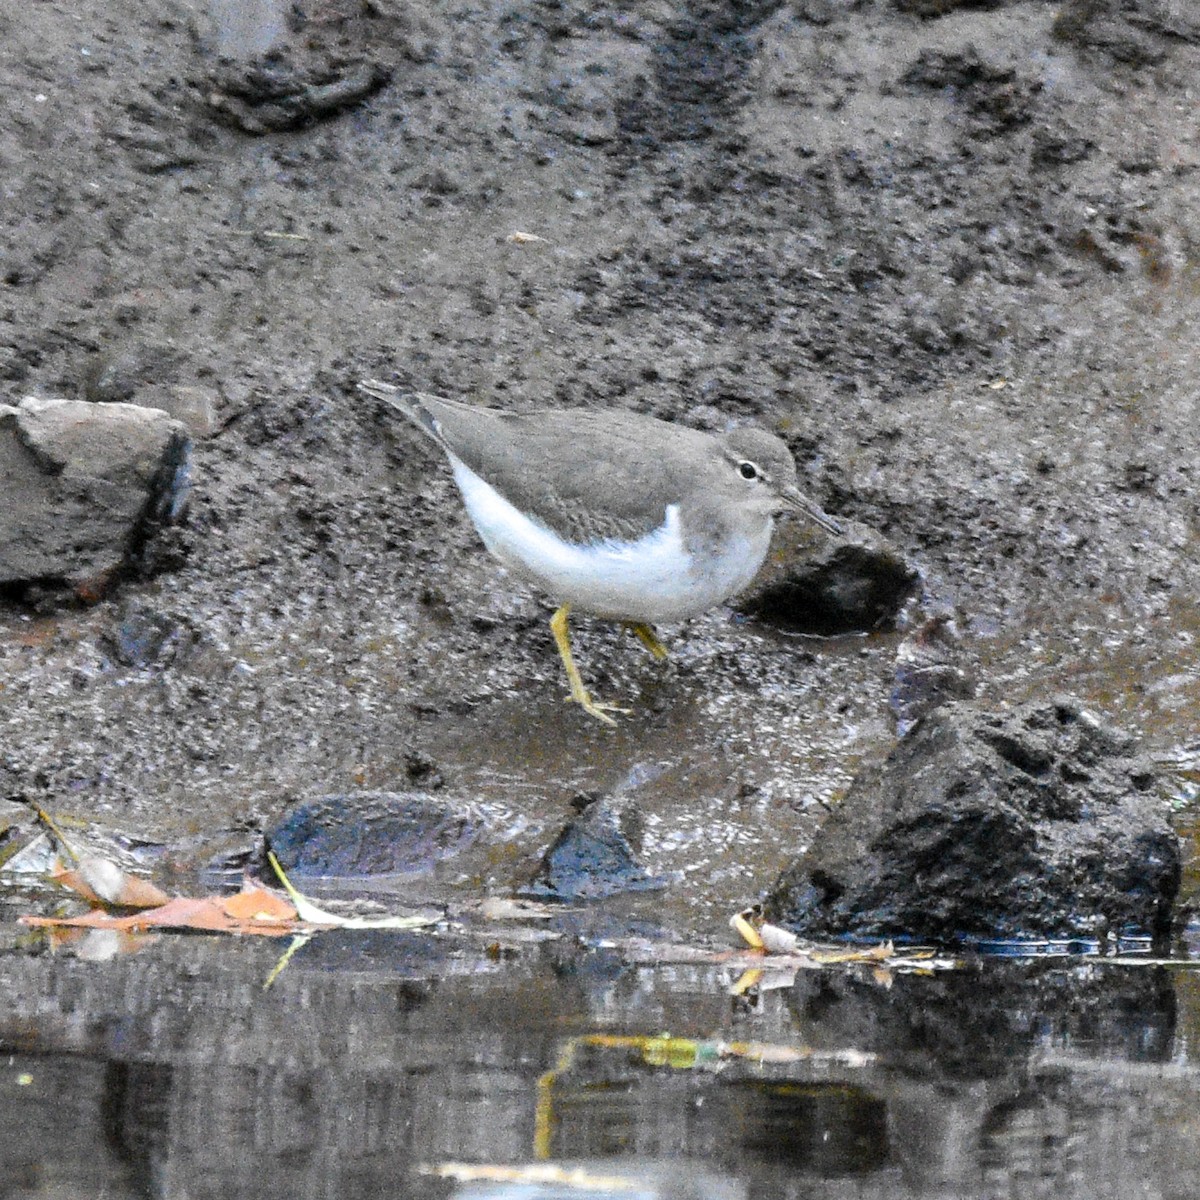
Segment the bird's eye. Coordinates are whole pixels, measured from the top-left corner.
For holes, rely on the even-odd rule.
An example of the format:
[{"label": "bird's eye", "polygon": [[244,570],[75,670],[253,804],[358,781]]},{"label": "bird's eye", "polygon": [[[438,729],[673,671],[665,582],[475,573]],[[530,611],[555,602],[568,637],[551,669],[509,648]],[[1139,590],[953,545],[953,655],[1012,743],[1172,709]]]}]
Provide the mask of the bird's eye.
[{"label": "bird's eye", "polygon": [[738,468],[739,473],[744,480],[750,481],[761,477],[761,472],[758,466],[753,462],[748,460],[744,460],[738,463]]}]

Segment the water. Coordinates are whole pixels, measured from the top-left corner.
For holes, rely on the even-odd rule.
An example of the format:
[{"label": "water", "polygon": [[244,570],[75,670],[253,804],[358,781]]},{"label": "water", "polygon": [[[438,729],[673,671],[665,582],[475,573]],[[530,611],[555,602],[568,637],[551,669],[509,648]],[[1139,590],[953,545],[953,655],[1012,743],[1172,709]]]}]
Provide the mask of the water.
[{"label": "water", "polygon": [[[680,1196],[771,1198],[1077,1198],[1190,1196],[1200,1163],[1200,988],[1189,970],[1111,964],[1099,959],[977,960],[951,973],[892,975],[857,966],[803,972],[787,986],[730,994],[739,971],[720,965],[634,967],[592,930],[583,937],[564,923],[553,941],[523,942],[513,931],[455,935],[326,933],[300,948],[266,989],[285,942],[173,936],[105,962],[15,948],[0,958],[0,979],[9,1002],[0,1018],[0,1164],[7,1197],[441,1197]],[[443,1178],[427,1172],[455,1163],[503,1165],[582,1163],[595,1175],[626,1174],[627,1186],[595,1189]]]}]

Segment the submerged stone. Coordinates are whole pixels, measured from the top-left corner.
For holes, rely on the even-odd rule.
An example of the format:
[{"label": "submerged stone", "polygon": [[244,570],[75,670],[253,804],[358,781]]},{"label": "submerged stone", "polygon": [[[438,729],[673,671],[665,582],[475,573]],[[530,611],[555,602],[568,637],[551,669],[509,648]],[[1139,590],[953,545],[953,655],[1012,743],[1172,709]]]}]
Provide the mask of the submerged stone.
[{"label": "submerged stone", "polygon": [[434,799],[421,792],[366,792],[330,796],[297,805],[266,833],[267,843],[288,873],[300,876],[355,877],[417,873],[432,869],[437,863],[466,849],[478,837],[483,824],[468,806]]},{"label": "submerged stone", "polygon": [[1109,934],[1161,936],[1168,931],[1180,878],[1180,845],[1168,822],[1166,805],[1154,789],[1156,774],[1131,737],[1101,724],[1072,700],[1030,703],[1000,715],[972,703],[948,703],[921,720],[881,765],[863,771],[803,856],[780,876],[766,900],[767,917],[808,937],[908,938],[938,940],[1044,937],[1093,939]]},{"label": "submerged stone", "polygon": [[567,824],[544,856],[535,877],[524,890],[524,894],[565,900],[594,899],[629,891],[666,887],[666,880],[650,875],[637,859],[641,850],[642,822],[640,810],[626,799],[609,797],[599,799],[580,797],[581,814]]}]

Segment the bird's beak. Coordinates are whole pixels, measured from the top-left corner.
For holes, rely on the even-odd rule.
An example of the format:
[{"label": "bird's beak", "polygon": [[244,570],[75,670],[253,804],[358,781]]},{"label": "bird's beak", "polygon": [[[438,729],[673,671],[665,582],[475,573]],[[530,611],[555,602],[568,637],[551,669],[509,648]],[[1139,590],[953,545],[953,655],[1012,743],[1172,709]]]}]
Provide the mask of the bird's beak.
[{"label": "bird's beak", "polygon": [[839,537],[843,532],[843,527],[793,485],[781,489],[779,493],[788,509],[798,512],[807,517],[829,533]]}]

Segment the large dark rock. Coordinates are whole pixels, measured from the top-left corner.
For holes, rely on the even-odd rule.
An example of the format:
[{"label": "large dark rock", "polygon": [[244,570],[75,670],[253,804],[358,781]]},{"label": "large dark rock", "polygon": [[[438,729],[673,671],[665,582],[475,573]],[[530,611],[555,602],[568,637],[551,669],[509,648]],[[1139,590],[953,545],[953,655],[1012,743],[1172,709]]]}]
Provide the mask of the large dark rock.
[{"label": "large dark rock", "polygon": [[0,406],[0,587],[18,591],[30,585],[71,589],[86,600],[98,597],[119,573],[136,566],[149,538],[163,525],[177,519],[186,504],[190,480],[190,440],[184,427],[159,410],[124,404],[95,404],[73,400],[25,398],[17,406]]},{"label": "large dark rock", "polygon": [[803,857],[779,877],[766,902],[768,917],[808,936],[904,937],[938,940],[1038,937],[1097,937],[1105,932],[1161,935],[1168,930],[1180,876],[1179,844],[1154,786],[1156,774],[1130,737],[1102,725],[1071,700],[1057,700],[995,714],[970,703],[950,703],[921,720],[882,765],[863,771]]}]

